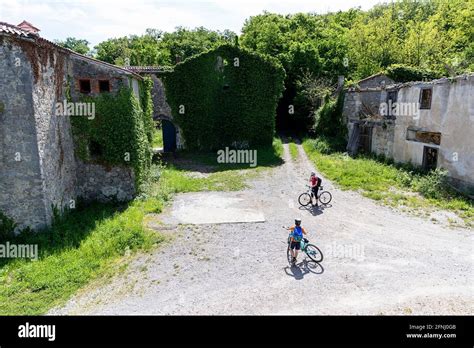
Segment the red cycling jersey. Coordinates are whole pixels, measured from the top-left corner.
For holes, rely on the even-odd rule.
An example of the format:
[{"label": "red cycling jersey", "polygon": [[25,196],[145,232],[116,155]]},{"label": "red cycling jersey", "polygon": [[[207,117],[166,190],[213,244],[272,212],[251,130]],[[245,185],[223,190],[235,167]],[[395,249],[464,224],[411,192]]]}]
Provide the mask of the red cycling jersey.
[{"label": "red cycling jersey", "polygon": [[316,186],[318,181],[318,178],[315,176],[314,176],[310,178],[311,184],[312,186]]}]

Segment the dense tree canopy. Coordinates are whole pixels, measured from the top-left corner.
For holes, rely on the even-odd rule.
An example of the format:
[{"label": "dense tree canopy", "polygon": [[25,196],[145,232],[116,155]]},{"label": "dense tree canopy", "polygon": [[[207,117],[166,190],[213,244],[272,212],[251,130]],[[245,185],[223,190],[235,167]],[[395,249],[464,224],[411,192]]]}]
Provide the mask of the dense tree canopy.
[{"label": "dense tree canopy", "polygon": [[216,47],[222,44],[234,41],[236,34],[227,30],[223,32],[209,30],[202,27],[191,30],[181,27],[177,27],[175,31],[170,33],[165,33],[156,29],[147,29],[146,33],[142,36],[132,35],[128,37],[116,38],[109,39],[100,43],[95,47],[98,59],[114,64],[125,65],[128,59],[130,65],[174,65],[176,62]]},{"label": "dense tree canopy", "polygon": [[[283,15],[266,12],[249,18],[244,22],[241,36],[237,39],[236,34],[230,31],[214,31],[201,27],[193,29],[178,27],[172,32],[165,32],[155,29],[148,29],[145,34],[110,39],[100,43],[95,47],[95,58],[119,65],[173,65],[177,62],[225,44],[237,43],[244,49],[276,58],[286,70],[285,90],[278,106],[277,128],[306,131],[314,126],[316,110],[326,98],[320,93],[332,94],[339,75],[344,75],[347,80],[354,81],[384,70],[399,72],[405,78],[412,76],[433,76],[452,75],[474,70],[474,1],[458,0],[400,0],[384,4],[380,4],[365,12],[358,8],[326,14],[306,13]],[[88,41],[69,38],[63,45],[81,53],[88,52]]]},{"label": "dense tree canopy", "polygon": [[89,43],[87,40],[74,38],[73,37],[69,37],[64,40],[65,41],[56,40],[55,43],[61,46],[72,50],[78,53],[82,54],[86,54],[90,53]]}]

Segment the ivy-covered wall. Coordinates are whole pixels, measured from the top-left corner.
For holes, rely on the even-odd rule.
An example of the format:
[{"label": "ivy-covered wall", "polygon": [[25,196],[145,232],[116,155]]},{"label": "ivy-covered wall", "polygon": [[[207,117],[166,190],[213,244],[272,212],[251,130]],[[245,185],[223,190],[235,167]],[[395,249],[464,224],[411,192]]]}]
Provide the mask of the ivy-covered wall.
[{"label": "ivy-covered wall", "polygon": [[82,98],[82,102],[90,102],[95,104],[95,117],[91,119],[86,117],[71,117],[72,128],[74,139],[76,156],[84,162],[101,164],[105,166],[122,165],[133,167],[135,176],[135,185],[137,189],[146,178],[151,164],[151,141],[153,129],[152,116],[151,81],[147,79],[140,82],[140,98],[136,97],[132,89],[124,85],[116,94],[108,93]]},{"label": "ivy-covered wall", "polygon": [[230,45],[222,45],[215,49],[187,59],[175,67],[174,72],[163,74],[167,100],[172,110],[173,119],[181,129],[188,149],[214,150],[235,144],[254,146],[271,146],[275,130],[275,113],[278,101],[284,88],[285,71],[273,57],[264,57]]}]

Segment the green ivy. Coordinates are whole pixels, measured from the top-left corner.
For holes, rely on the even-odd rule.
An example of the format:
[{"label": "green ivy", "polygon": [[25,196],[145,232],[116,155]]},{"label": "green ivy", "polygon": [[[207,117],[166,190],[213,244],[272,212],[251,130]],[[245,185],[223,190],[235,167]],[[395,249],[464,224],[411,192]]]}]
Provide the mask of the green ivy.
[{"label": "green ivy", "polygon": [[[173,72],[162,74],[165,86],[167,100],[171,108],[174,120],[181,129],[188,149],[201,150],[213,150],[232,145],[235,142],[252,146],[271,146],[275,130],[275,113],[278,101],[284,88],[285,71],[276,59],[249,52],[238,47],[227,44],[187,59],[176,66]],[[222,65],[217,64],[222,60]]]},{"label": "green ivy", "polygon": [[441,74],[430,70],[399,64],[395,64],[388,67],[385,72],[387,76],[397,82],[405,82],[416,81],[431,80],[436,79],[441,77]]},{"label": "green ivy", "polygon": [[321,136],[333,138],[344,138],[347,131],[342,113],[344,100],[344,92],[340,92],[337,97],[327,96],[324,101],[323,105],[315,112],[315,116],[314,131],[316,136]]},{"label": "green ivy", "polygon": [[140,100],[143,111],[143,121],[145,128],[146,135],[149,143],[152,144],[154,131],[155,126],[153,120],[153,104],[151,92],[153,87],[153,82],[150,77],[144,77],[143,81],[140,82]]},{"label": "green ivy", "polygon": [[[153,126],[151,117],[152,111],[151,90],[150,81],[144,80],[141,84],[140,102],[136,97],[131,89],[123,86],[116,94],[104,93],[94,97],[83,97],[82,102],[95,102],[95,119],[75,116],[71,117],[71,121],[74,138],[76,155],[82,160],[86,162],[98,163],[106,166],[115,165],[131,166],[134,170],[137,190],[138,192],[142,183],[146,181],[151,163],[152,156],[150,138],[153,131]],[[91,156],[92,143],[101,150],[95,156]]]}]

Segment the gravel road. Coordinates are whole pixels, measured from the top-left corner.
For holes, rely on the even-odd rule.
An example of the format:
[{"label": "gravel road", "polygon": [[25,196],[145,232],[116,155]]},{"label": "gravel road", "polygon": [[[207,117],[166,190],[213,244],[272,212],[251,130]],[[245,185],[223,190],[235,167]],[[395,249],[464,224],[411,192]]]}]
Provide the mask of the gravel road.
[{"label": "gravel road", "polygon": [[[305,190],[305,181],[313,168],[299,144],[299,161],[291,161],[287,143],[284,148],[284,164],[271,169],[258,178],[251,181],[249,189],[239,192],[245,197],[259,202],[266,220],[262,223],[244,223],[201,225],[183,225],[164,231],[174,237],[171,241],[151,253],[134,257],[127,271],[108,281],[99,280],[84,288],[63,307],[52,310],[49,314],[187,314],[191,315],[250,314],[474,314],[474,235],[472,230],[444,227],[427,219],[407,215],[377,204],[355,192],[339,190],[323,177],[323,187],[333,193],[332,205],[320,210],[301,209],[295,199]],[[323,250],[324,258],[321,264],[306,262],[300,255],[297,267],[289,267],[286,258],[286,232],[280,226],[292,224],[295,217],[301,217],[305,228],[309,231],[309,239]]]}]

